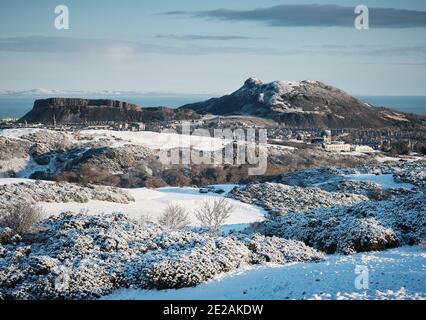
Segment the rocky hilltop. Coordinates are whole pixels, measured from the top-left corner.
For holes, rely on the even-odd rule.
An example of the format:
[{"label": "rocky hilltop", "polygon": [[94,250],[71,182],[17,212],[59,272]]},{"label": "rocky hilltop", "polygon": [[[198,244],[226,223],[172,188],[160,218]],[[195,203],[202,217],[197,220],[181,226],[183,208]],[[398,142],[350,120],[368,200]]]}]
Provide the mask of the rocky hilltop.
[{"label": "rocky hilltop", "polygon": [[276,81],[269,83],[264,83],[258,79],[250,78],[245,82],[243,86],[232,94],[198,103],[190,104],[180,107],[184,109],[190,109],[203,113],[211,113],[217,115],[239,115],[256,116],[271,119],[291,127],[319,127],[342,128],[367,128],[398,127],[410,127],[425,124],[426,117],[407,114],[384,108],[376,108],[357,99],[339,89],[317,81]]},{"label": "rocky hilltop", "polygon": [[101,99],[97,100],[70,98],[49,98],[51,99],[36,100],[32,110],[19,120],[22,122],[51,124],[55,121],[62,124],[73,123],[107,122],[107,121],[128,122],[144,122],[193,119],[199,118],[198,114],[192,110],[186,110],[182,109],[176,110],[164,107],[150,108],[143,108],[137,105],[125,102],[114,100]]}]

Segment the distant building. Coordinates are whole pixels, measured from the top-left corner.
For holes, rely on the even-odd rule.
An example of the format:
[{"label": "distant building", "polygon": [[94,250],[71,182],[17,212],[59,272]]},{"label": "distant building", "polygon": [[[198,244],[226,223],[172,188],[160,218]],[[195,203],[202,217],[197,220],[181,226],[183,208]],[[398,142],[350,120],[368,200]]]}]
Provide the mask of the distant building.
[{"label": "distant building", "polygon": [[343,142],[337,141],[335,141],[329,144],[324,144],[323,146],[325,150],[325,151],[334,152],[350,152],[351,150],[351,145]]},{"label": "distant building", "polygon": [[371,153],[375,151],[372,147],[364,145],[359,145],[361,146],[355,146],[353,147],[353,151],[361,153]]},{"label": "distant building", "polygon": [[323,138],[325,137],[317,137],[313,138],[311,142],[314,144],[317,144],[322,145],[326,143],[325,139]]},{"label": "distant building", "polygon": [[144,123],[139,122],[137,123],[131,123],[128,128],[129,128],[130,131],[145,131],[146,127]]},{"label": "distant building", "polygon": [[331,144],[332,142],[332,134],[331,130],[323,130],[325,131],[321,132],[321,135],[322,136],[313,138],[311,142],[314,144],[321,144],[319,145],[327,144]]}]

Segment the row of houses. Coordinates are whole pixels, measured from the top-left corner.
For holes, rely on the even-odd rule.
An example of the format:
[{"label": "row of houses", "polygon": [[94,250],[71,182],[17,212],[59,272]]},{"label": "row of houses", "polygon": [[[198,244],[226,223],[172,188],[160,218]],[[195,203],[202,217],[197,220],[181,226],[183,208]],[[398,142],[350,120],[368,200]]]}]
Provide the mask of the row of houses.
[{"label": "row of houses", "polygon": [[363,145],[353,145],[340,141],[333,141],[330,143],[326,143],[322,145],[322,146],[325,151],[332,152],[350,152],[367,153],[371,153],[375,151],[374,149],[369,146]]},{"label": "row of houses", "polygon": [[324,150],[330,152],[350,152],[369,153],[374,152],[374,149],[369,146],[363,145],[352,145],[348,143],[341,141],[333,141],[332,132],[329,130],[323,130],[321,137],[316,137],[312,139],[312,143],[316,144],[321,145]]}]

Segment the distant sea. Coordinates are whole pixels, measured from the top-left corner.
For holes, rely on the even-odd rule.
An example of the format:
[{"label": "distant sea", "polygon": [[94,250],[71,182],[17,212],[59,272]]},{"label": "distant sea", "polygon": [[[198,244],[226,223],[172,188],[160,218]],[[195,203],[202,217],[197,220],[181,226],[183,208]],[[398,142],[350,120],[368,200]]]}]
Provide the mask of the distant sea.
[{"label": "distant sea", "polygon": [[[426,96],[360,96],[358,98],[365,102],[375,106],[382,106],[404,112],[426,115]],[[141,97],[133,96],[128,97],[119,95],[121,96],[86,97],[91,99],[100,98],[105,99],[105,98],[121,100],[147,107],[167,106],[176,108],[185,104],[192,103],[209,99],[211,96],[196,95],[186,96],[145,96]],[[0,96],[0,118],[20,118],[32,109],[33,104],[35,99],[42,99],[47,97],[29,96]]]}]

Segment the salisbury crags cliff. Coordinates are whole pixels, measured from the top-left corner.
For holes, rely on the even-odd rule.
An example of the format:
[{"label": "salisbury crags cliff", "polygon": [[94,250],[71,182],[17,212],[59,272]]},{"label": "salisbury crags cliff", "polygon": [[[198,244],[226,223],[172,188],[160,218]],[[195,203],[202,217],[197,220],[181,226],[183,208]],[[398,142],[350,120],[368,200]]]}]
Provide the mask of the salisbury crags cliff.
[{"label": "salisbury crags cliff", "polygon": [[55,121],[60,124],[79,123],[102,122],[114,121],[121,122],[144,122],[163,121],[193,119],[198,119],[199,115],[195,111],[182,109],[177,110],[165,107],[149,108],[143,108],[137,105],[115,100],[110,100],[104,99],[100,100],[96,100],[69,98],[49,98],[51,99],[36,100],[32,110],[19,120],[20,122],[37,123],[51,124]]},{"label": "salisbury crags cliff", "polygon": [[255,116],[274,120],[289,127],[318,127],[341,128],[415,127],[426,124],[426,117],[407,114],[383,108],[377,108],[362,102],[339,89],[317,81],[276,81],[269,83],[264,83],[257,79],[251,78],[246,81],[242,87],[233,93],[219,98],[215,98],[202,102],[185,105],[181,109],[191,109],[201,113],[211,113],[217,115],[244,115]]}]

